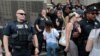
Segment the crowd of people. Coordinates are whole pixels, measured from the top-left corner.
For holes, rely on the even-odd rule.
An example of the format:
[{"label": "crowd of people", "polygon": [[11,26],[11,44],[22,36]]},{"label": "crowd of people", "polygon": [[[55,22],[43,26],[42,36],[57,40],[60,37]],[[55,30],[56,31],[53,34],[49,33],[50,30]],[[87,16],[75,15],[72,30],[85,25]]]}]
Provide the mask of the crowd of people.
[{"label": "crowd of people", "polygon": [[[94,5],[85,6],[81,5],[74,5],[74,6],[70,4],[63,5],[60,3],[56,4],[58,5],[53,4],[53,6],[49,8],[44,9],[44,8],[42,9],[34,23],[34,28],[32,24],[25,19],[26,14],[24,10],[23,9],[19,9],[16,11],[16,15],[17,19],[13,21],[8,23],[4,28],[3,33],[3,45],[5,52],[5,56],[31,56],[31,55],[35,56],[39,56],[43,50],[43,44],[45,44],[45,51],[47,52],[47,56],[60,56],[57,54],[61,51],[63,51],[63,55],[66,56],[100,56],[100,22],[100,8],[98,8]],[[65,37],[66,45],[64,46],[60,44],[59,45],[59,40],[60,40],[63,34],[62,35],[63,29],[65,32]]]}]

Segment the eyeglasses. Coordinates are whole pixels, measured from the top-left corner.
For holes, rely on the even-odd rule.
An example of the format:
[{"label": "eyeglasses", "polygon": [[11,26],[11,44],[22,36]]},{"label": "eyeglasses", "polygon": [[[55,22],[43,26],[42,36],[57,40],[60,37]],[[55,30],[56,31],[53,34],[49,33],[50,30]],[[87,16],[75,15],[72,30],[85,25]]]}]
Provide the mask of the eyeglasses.
[{"label": "eyeglasses", "polygon": [[27,15],[24,13],[16,13],[22,15]]}]

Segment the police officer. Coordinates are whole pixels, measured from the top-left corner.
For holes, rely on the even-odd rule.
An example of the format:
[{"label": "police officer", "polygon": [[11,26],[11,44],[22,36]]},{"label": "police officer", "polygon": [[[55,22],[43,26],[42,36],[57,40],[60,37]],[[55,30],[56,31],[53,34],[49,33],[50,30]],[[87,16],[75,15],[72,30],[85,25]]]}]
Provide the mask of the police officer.
[{"label": "police officer", "polygon": [[[26,12],[25,14],[24,10],[20,9],[19,10],[18,9],[16,13],[17,19],[17,20],[10,22],[6,25],[4,29],[4,33],[2,34],[4,34],[3,38],[3,42],[5,51],[5,56],[31,56],[31,51],[29,47],[31,47],[29,45],[32,40],[33,45],[34,43],[35,49],[35,54],[38,54],[39,50],[38,49],[38,42],[36,34],[33,27],[32,26],[25,18],[26,16]],[[12,48],[10,52],[9,47]]]},{"label": "police officer", "polygon": [[[51,21],[51,20],[47,15],[47,13],[45,9],[42,9],[39,16],[38,17],[35,21],[34,26],[37,32],[37,36],[39,43],[39,52],[40,50],[39,55],[41,53],[42,49],[43,43],[45,43],[45,40],[43,38],[43,33],[45,26],[45,22],[47,21]],[[45,48],[46,50],[46,47]]]},{"label": "police officer", "polygon": [[79,56],[88,56],[89,52],[88,54],[85,50],[86,44],[89,34],[91,30],[91,29],[98,28],[100,27],[100,23],[96,20],[97,12],[97,8],[94,6],[88,6],[86,12],[85,11],[85,16],[80,22],[81,29],[82,31],[80,37],[79,51]]}]

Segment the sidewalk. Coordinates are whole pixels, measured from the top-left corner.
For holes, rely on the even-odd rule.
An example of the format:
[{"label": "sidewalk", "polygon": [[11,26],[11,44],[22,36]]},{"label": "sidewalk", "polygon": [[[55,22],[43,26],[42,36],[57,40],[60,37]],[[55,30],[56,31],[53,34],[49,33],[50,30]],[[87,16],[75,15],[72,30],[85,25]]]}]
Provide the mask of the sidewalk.
[{"label": "sidewalk", "polygon": [[[41,52],[40,56],[46,56],[47,53],[44,51],[42,52]],[[59,56],[64,56],[61,50],[59,53]]]}]

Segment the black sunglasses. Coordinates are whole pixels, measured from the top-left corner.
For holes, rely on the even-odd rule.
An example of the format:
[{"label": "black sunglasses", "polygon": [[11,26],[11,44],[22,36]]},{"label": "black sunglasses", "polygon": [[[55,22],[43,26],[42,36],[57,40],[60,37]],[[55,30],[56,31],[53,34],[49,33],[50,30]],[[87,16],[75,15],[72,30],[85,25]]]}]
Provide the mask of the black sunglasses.
[{"label": "black sunglasses", "polygon": [[89,13],[93,15],[96,14],[97,15],[99,13],[95,12],[94,12]]},{"label": "black sunglasses", "polygon": [[17,13],[21,15],[27,15],[24,13]]}]

